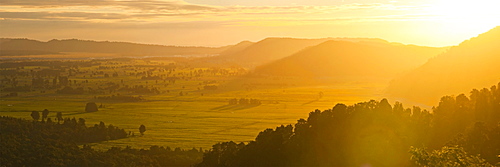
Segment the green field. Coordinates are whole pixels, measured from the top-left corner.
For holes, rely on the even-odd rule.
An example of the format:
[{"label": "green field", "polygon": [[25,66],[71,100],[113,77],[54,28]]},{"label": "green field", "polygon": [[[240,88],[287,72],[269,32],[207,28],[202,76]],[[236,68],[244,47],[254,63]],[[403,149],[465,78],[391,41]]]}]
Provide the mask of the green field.
[{"label": "green field", "polygon": [[[93,88],[105,87],[107,83],[111,82],[123,85],[142,85],[158,88],[162,93],[150,94],[139,94],[116,90],[114,92],[88,93],[73,95],[56,93],[56,89],[38,89],[27,92],[18,92],[18,97],[1,97],[0,102],[0,115],[5,116],[23,117],[29,120],[31,111],[40,111],[47,109],[52,112],[48,116],[54,119],[57,112],[62,112],[64,117],[85,118],[88,127],[101,121],[135,133],[135,137],[92,144],[97,148],[108,148],[114,146],[131,146],[135,148],[144,148],[155,145],[186,148],[201,147],[208,150],[216,142],[230,141],[243,142],[253,140],[258,133],[267,128],[271,128],[284,124],[293,124],[300,118],[307,118],[308,113],[317,109],[321,110],[331,108],[337,103],[351,104],[372,99],[380,100],[383,84],[348,82],[331,86],[291,86],[287,84],[280,86],[255,86],[247,87],[249,80],[237,80],[242,74],[236,75],[213,73],[205,73],[197,77],[186,77],[170,84],[166,81],[145,80],[133,75],[126,75],[136,70],[128,67],[123,64],[153,64],[157,67],[161,67],[164,63],[135,61],[129,62],[121,62],[103,61],[118,68],[101,70],[107,73],[117,72],[119,75],[115,77],[89,77],[89,71],[97,71],[97,66],[79,68],[78,71],[87,71],[70,76],[70,80],[77,80],[73,87]],[[141,96],[144,100],[137,102],[126,102],[101,100],[94,97],[120,95]],[[228,101],[235,98],[259,99],[262,105],[229,105]],[[98,105],[103,104],[106,108],[101,108],[96,112],[84,112],[85,104],[90,101],[95,101]],[[176,71],[168,75],[187,73],[198,69],[183,67],[176,67]],[[207,82],[220,87],[216,90],[205,90],[201,88]],[[142,123],[148,128],[143,137],[139,135],[138,128]],[[19,82],[29,84],[30,78],[18,77]],[[25,67],[19,70],[27,71],[37,67]],[[155,72],[156,75],[167,75],[167,72]],[[284,81],[274,80],[271,82],[280,83]],[[226,69],[231,73],[237,69]],[[138,68],[145,71],[151,68]],[[9,92],[2,92],[3,95]],[[182,91],[183,95],[178,94]]]}]

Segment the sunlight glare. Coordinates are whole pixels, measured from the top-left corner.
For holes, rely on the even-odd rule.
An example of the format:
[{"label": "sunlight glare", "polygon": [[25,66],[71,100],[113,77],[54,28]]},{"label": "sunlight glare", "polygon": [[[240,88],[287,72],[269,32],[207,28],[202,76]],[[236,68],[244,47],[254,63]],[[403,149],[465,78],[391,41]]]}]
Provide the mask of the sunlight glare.
[{"label": "sunlight glare", "polygon": [[492,0],[479,0],[475,1],[457,0],[436,0],[430,4],[426,9],[429,20],[433,24],[430,24],[427,30],[431,37],[436,37],[440,36],[441,38],[452,39],[459,41],[464,37],[472,37],[482,32],[484,32],[492,28],[500,25],[500,10],[496,9],[500,6],[500,1]]},{"label": "sunlight glare", "polygon": [[479,0],[475,1],[457,0],[439,0],[429,8],[430,14],[441,21],[449,23],[453,23],[454,25],[467,26],[479,26],[491,28],[500,22],[500,10],[497,8],[500,7],[500,1],[492,0]]}]

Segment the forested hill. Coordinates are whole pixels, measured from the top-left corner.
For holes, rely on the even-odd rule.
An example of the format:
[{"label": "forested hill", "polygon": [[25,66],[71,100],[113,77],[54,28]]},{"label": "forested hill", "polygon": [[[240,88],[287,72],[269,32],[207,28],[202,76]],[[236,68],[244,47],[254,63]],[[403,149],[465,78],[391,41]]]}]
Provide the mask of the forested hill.
[{"label": "forested hill", "polygon": [[499,155],[500,151],[500,82],[489,89],[474,90],[470,95],[446,96],[442,97],[438,106],[431,111],[423,110],[419,107],[405,108],[402,104],[397,102],[393,106],[385,99],[378,101],[373,100],[348,106],[343,104],[338,104],[331,109],[322,111],[318,110],[311,112],[307,119],[299,119],[295,125],[280,126],[273,129],[267,129],[259,133],[255,140],[248,143],[227,142],[215,144],[209,152],[204,154],[203,162],[196,166],[395,166],[435,166],[439,167],[456,166],[485,166],[500,165]]},{"label": "forested hill", "polygon": [[466,91],[471,88],[476,87],[485,87],[489,85],[494,84],[500,81],[500,26],[469,40],[463,42],[459,45],[451,48],[446,52],[428,61],[427,63],[403,76],[395,79],[390,85],[388,91],[393,97],[400,98],[404,98],[415,102],[426,103],[433,106],[442,94],[455,94]]},{"label": "forested hill", "polygon": [[430,58],[444,51],[444,48],[438,48],[408,45],[395,44],[379,42],[369,42],[363,41],[359,42],[341,41],[337,41],[331,40],[306,49],[288,57],[279,60],[256,68],[253,74],[271,76],[296,76],[310,78],[330,78],[334,79],[362,77],[393,77],[397,74],[415,68],[424,63]]},{"label": "forested hill", "polygon": [[32,54],[44,54],[48,53],[71,52],[102,53],[110,53],[145,56],[161,56],[184,55],[213,55],[218,54],[230,48],[231,46],[213,48],[209,47],[197,47],[175,46],[152,45],[132,43],[122,42],[96,41],[72,39],[60,40],[56,40],[56,39],[45,42],[27,39],[12,39],[4,38],[0,40],[0,55],[5,56],[27,55]]}]

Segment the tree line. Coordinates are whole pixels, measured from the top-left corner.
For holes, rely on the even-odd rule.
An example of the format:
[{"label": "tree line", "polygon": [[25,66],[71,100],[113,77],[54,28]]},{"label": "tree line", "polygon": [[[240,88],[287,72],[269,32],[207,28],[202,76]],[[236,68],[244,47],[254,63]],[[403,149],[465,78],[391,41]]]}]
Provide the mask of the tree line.
[{"label": "tree line", "polygon": [[[123,138],[128,137],[124,130],[110,124],[107,126],[102,122],[91,127],[86,127],[84,118],[74,119],[65,118],[62,123],[53,122],[49,119],[42,121],[33,121],[17,118],[1,116],[0,119],[0,149],[0,166],[88,166],[90,167],[99,166],[188,166],[200,162],[203,154],[203,150],[194,148],[189,150],[185,150],[178,148],[173,149],[166,147],[153,146],[148,149],[136,149],[129,147],[122,148],[118,147],[113,147],[107,150],[97,150],[86,144],[94,142]],[[142,124],[139,129],[142,135],[147,128]]]},{"label": "tree line", "polygon": [[230,99],[228,102],[229,105],[261,105],[261,101],[257,99],[253,99],[249,98],[251,99],[243,98],[238,99],[236,98],[232,98],[234,99]]},{"label": "tree line", "polygon": [[[81,118],[78,119],[74,118],[68,118],[60,119],[60,115],[56,117],[57,122],[51,120],[51,118],[47,118],[47,120],[37,121],[40,116],[35,113],[39,113],[35,111],[31,114],[34,120],[32,121],[24,120],[19,118],[7,117],[0,117],[2,125],[2,135],[13,136],[21,136],[25,135],[34,140],[47,137],[54,140],[80,144],[84,144],[97,142],[117,139],[126,138],[127,134],[125,130],[112,125],[112,124],[107,125],[103,122],[87,127],[85,119]],[[47,116],[42,112],[43,117]]]},{"label": "tree line", "polygon": [[299,119],[295,125],[284,125],[260,132],[254,140],[248,143],[225,142],[215,144],[203,157],[203,161],[196,166],[305,166],[410,166],[485,166],[500,165],[499,159],[500,149],[500,84],[489,89],[473,90],[468,97],[463,94],[456,96],[446,96],[441,99],[439,105],[430,111],[418,107],[406,108],[398,102],[391,106],[386,99],[379,101],[373,100],[352,105],[337,104],[331,109],[322,111],[316,110],[310,113],[308,119]]}]

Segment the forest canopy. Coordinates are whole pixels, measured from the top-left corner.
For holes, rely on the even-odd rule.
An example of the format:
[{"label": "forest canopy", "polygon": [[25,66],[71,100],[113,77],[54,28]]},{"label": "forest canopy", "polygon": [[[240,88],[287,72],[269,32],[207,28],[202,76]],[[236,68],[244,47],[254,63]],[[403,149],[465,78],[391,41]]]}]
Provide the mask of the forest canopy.
[{"label": "forest canopy", "polygon": [[469,95],[447,96],[442,97],[438,106],[429,111],[418,107],[404,108],[402,104],[398,102],[391,106],[386,99],[379,101],[373,100],[352,105],[338,104],[331,109],[322,111],[316,110],[310,113],[308,119],[299,119],[295,125],[284,125],[271,129],[267,129],[259,133],[255,140],[248,143],[223,142],[214,145],[210,151],[204,154],[203,161],[196,166],[361,166],[366,165],[381,166],[486,166],[499,165],[500,141],[500,83],[488,89],[474,90]]},{"label": "forest canopy", "polygon": [[148,149],[135,149],[131,147],[122,148],[118,147],[113,147],[107,150],[97,150],[86,144],[96,142],[119,139],[127,137],[127,133],[123,130],[110,124],[107,126],[102,122],[91,127],[85,126],[85,120],[81,118],[77,121],[76,119],[65,118],[62,123],[52,122],[50,118],[46,121],[33,121],[17,118],[1,116],[0,121],[0,161],[0,166],[98,166],[189,166],[201,160],[202,154],[202,149],[195,149],[185,150],[178,148],[172,149],[169,147],[152,146]]}]

